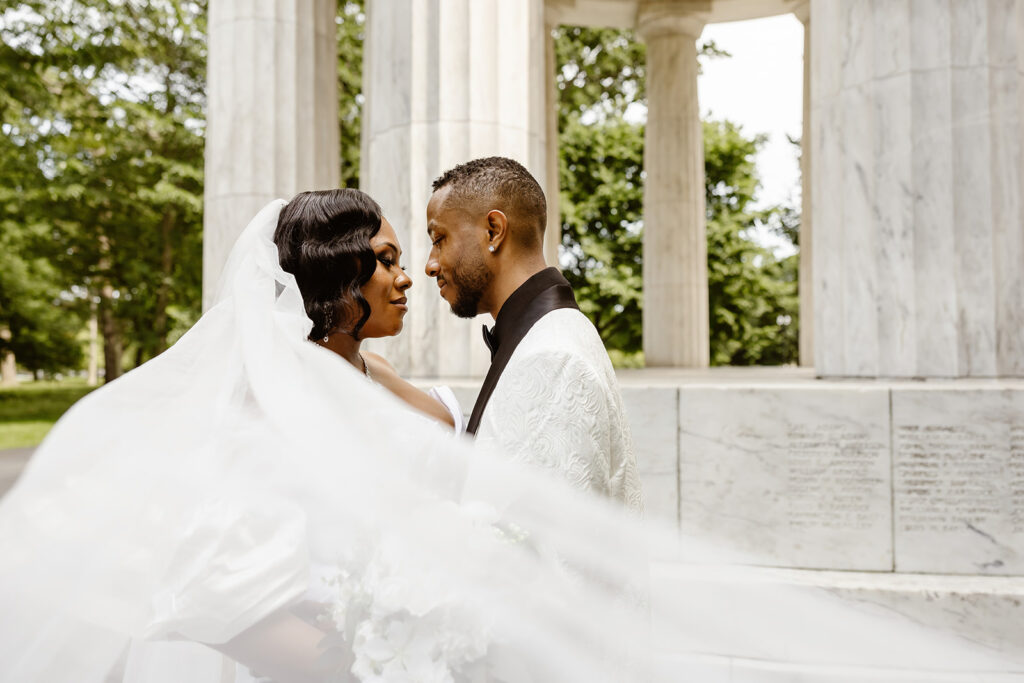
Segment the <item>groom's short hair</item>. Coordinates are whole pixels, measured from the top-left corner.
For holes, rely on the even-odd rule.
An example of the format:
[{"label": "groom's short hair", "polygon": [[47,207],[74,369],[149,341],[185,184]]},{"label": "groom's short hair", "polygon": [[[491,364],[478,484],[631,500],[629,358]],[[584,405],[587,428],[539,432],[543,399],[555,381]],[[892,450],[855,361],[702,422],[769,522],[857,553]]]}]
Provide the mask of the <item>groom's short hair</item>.
[{"label": "groom's short hair", "polygon": [[540,185],[523,165],[509,158],[495,156],[477,159],[458,165],[444,173],[433,182],[433,192],[446,187],[450,188],[447,201],[464,208],[485,211],[496,209],[503,211],[509,219],[510,228],[517,241],[527,247],[538,247],[542,244],[546,221],[546,200]]}]

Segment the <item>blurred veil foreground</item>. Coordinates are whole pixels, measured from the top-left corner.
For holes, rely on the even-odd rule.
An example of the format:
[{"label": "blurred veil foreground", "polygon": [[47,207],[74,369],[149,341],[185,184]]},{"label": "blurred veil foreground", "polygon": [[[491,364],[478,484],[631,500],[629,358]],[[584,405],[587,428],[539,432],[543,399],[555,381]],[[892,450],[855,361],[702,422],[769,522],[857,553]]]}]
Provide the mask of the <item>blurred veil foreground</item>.
[{"label": "blurred veil foreground", "polygon": [[[294,278],[281,269],[271,239],[283,201],[272,202],[257,215],[239,239],[226,267],[218,302],[171,350],[82,400],[58,423],[0,508],[0,681],[93,682],[345,681],[434,682],[792,681],[769,667],[737,674],[736,662],[770,660],[808,674],[802,680],[989,680],[990,672],[1024,670],[1024,662],[816,589],[784,586],[741,564],[727,564],[711,542],[677,535],[464,441],[410,410],[331,353],[305,340],[310,327]],[[674,568],[672,582],[650,583],[651,559]]]}]

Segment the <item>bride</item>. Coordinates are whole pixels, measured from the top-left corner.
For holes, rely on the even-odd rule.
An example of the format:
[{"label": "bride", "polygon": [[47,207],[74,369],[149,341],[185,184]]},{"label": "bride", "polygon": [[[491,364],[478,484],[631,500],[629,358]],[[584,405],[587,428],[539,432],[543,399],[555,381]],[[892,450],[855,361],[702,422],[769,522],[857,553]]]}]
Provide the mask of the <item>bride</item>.
[{"label": "bride", "polygon": [[436,387],[427,394],[401,378],[387,361],[379,355],[359,351],[362,339],[397,335],[401,331],[408,304],[406,294],[413,282],[400,263],[402,253],[397,236],[375,201],[354,188],[299,193],[282,210],[273,236],[282,268],[293,275],[302,294],[306,313],[313,324],[308,339],[336,353],[414,408],[462,431],[463,416],[453,393],[445,387]]},{"label": "bride", "polygon": [[[409,282],[398,266],[401,245],[371,199],[354,191],[332,191],[272,202],[250,222],[228,260],[217,302],[171,350],[80,401],[55,426],[12,491],[0,503],[0,681],[192,683],[259,680],[448,683],[476,681],[534,682],[729,681],[740,663],[776,658],[818,671],[857,666],[872,676],[889,671],[985,671],[1009,665],[940,633],[873,613],[810,589],[784,588],[741,566],[723,566],[720,550],[697,538],[682,541],[600,500],[464,441],[449,427],[458,412],[401,381],[382,359],[360,352],[359,339],[399,331]],[[650,554],[674,568],[670,578],[651,572]],[[742,680],[778,681],[779,671],[765,670]]]}]

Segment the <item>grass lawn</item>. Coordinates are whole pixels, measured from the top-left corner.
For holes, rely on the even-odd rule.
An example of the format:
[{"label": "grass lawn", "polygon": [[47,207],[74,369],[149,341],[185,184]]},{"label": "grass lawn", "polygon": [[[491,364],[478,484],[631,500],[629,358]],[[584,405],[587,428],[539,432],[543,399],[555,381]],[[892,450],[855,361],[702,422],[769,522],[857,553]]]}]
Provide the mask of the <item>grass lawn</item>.
[{"label": "grass lawn", "polygon": [[86,386],[85,379],[74,378],[57,382],[47,381],[27,382],[13,388],[0,389],[0,449],[28,447],[37,445],[60,416],[75,402],[94,388]]}]

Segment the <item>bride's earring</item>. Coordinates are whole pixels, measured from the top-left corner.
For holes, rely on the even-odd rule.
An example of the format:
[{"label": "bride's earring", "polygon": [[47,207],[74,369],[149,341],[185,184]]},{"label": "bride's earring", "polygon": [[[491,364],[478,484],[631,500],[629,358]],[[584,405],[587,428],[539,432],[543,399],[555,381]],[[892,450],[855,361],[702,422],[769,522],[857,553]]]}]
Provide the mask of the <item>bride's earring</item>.
[{"label": "bride's earring", "polygon": [[324,344],[328,342],[332,323],[333,316],[330,311],[328,311],[325,322],[326,330],[325,334],[322,340]]}]

